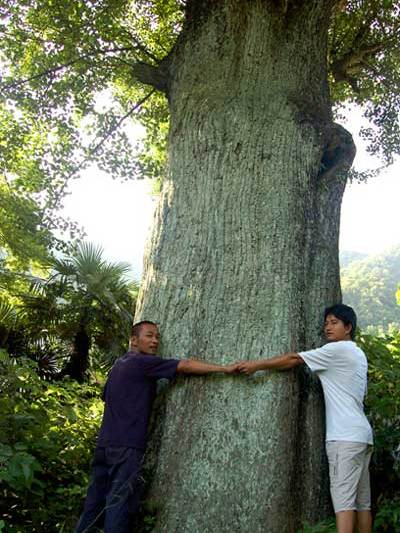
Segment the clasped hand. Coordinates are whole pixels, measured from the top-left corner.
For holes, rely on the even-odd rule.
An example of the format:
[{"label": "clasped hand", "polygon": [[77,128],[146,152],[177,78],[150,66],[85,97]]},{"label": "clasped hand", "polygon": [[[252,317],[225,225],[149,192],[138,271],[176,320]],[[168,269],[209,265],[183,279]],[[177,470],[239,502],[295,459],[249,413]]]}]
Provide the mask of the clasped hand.
[{"label": "clasped hand", "polygon": [[225,373],[230,374],[243,374],[250,375],[257,371],[257,361],[239,361],[225,366]]}]

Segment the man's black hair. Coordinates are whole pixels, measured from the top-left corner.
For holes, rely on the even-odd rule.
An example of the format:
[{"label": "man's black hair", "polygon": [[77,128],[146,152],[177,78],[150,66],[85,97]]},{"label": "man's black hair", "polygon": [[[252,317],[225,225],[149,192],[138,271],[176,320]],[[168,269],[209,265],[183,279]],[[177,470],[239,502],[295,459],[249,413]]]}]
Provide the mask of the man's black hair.
[{"label": "man's black hair", "polygon": [[136,336],[136,337],[139,336],[142,326],[147,324],[150,325],[156,326],[158,325],[154,322],[146,320],[142,320],[142,321],[136,323],[132,325],[131,332],[131,337]]},{"label": "man's black hair", "polygon": [[343,322],[345,326],[351,325],[352,327],[350,333],[351,339],[354,340],[356,332],[357,322],[357,316],[353,308],[344,304],[336,304],[325,309],[324,314],[324,322],[329,314],[335,315],[334,316]]}]

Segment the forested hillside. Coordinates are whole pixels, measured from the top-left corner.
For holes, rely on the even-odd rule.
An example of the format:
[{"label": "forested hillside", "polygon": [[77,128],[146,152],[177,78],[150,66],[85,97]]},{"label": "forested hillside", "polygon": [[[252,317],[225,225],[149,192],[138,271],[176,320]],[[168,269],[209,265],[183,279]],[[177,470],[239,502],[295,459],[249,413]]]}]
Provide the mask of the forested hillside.
[{"label": "forested hillside", "polygon": [[343,269],[350,265],[352,262],[357,261],[364,259],[368,257],[368,254],[354,251],[350,251],[344,250],[345,251],[340,251],[340,263],[341,269]]},{"label": "forested hillside", "polygon": [[386,329],[391,324],[400,325],[400,307],[396,301],[396,294],[400,281],[400,245],[382,254],[365,256],[355,252],[341,252],[341,280],[344,302],[356,308],[359,318],[359,325],[363,328],[370,326]]}]

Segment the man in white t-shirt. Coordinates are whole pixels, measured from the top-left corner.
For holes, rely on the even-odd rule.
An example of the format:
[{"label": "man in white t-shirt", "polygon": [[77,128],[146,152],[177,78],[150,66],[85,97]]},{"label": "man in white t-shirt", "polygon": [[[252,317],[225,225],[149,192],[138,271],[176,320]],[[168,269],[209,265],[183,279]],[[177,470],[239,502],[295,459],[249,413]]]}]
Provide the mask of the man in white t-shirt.
[{"label": "man in white t-shirt", "polygon": [[317,349],[295,353],[287,353],[270,359],[255,361],[245,361],[237,363],[237,370],[249,375],[259,370],[287,370],[304,363],[319,376],[324,393],[326,413],[326,449],[328,457],[331,495],[336,516],[337,532],[342,533],[353,533],[356,520],[359,533],[371,533],[372,521],[370,509],[370,493],[369,466],[373,440],[371,427],[364,413],[363,402],[367,385],[367,361],[364,353],[354,342],[357,318],[353,309],[343,304],[337,304],[326,309],[324,313],[324,332],[328,343]]}]

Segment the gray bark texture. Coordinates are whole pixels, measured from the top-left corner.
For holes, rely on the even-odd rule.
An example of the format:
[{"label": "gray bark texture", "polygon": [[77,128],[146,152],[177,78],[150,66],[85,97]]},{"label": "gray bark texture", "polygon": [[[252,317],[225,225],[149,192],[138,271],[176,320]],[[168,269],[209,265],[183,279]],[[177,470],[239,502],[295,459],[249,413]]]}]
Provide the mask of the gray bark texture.
[{"label": "gray bark texture", "polygon": [[[270,357],[287,351],[311,348],[321,343],[321,314],[325,306],[340,300],[338,245],[340,207],[348,169],[354,156],[354,145],[347,131],[332,123],[326,69],[326,44],[331,4],[326,1],[213,0],[188,2],[186,24],[169,60],[168,93],[171,117],[167,171],[152,234],[146,251],[144,274],[136,318],[155,320],[161,325],[163,357],[194,357],[219,363]],[[314,522],[325,516],[329,507],[328,480],[324,452],[323,401],[318,381],[304,369],[242,377],[183,377],[164,391],[158,404],[146,465],[147,497],[157,517],[153,532],[178,533],[294,533],[305,520]]]}]

